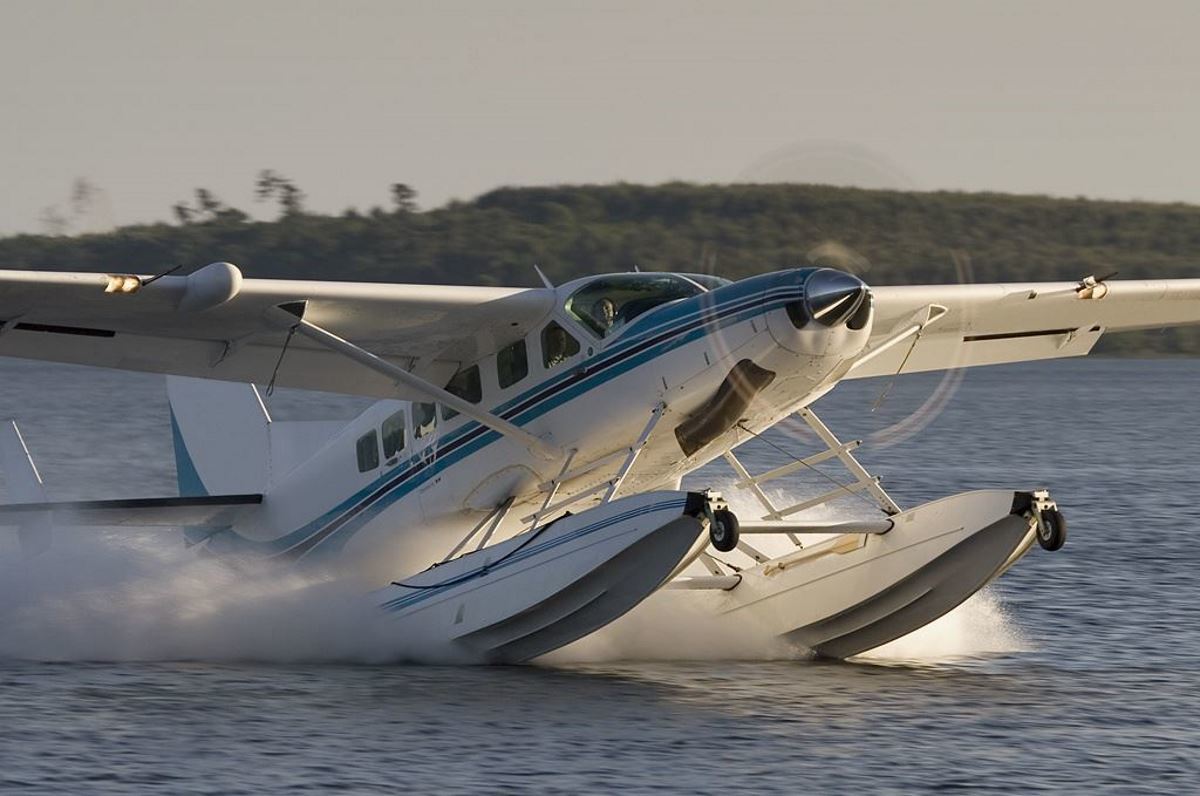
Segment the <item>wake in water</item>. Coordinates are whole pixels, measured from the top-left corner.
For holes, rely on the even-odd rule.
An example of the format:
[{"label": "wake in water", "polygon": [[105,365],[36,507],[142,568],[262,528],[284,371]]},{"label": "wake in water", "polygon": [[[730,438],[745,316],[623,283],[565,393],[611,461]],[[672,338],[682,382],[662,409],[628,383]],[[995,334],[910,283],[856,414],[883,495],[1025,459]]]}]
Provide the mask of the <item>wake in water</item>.
[{"label": "wake in water", "polygon": [[876,661],[905,661],[933,663],[978,656],[1027,651],[1033,647],[1015,621],[1008,614],[998,596],[989,588],[975,594],[959,607],[935,621],[901,638],[858,656],[860,659]]},{"label": "wake in water", "polygon": [[176,537],[123,532],[111,535],[71,531],[57,532],[54,546],[46,553],[26,561],[13,551],[0,558],[0,657],[54,661],[89,660],[117,661],[146,660],[355,661],[375,662],[402,659],[407,652],[387,634],[386,624],[362,585],[326,574],[286,571],[241,572],[183,549]]},{"label": "wake in water", "polygon": [[[370,595],[371,586],[344,575],[277,568],[258,572],[237,571],[183,549],[176,536],[125,531],[110,533],[74,530],[56,532],[54,546],[42,555],[25,561],[13,547],[0,546],[0,657],[55,661],[206,660],[282,662],[380,662],[422,659],[421,650],[406,649]],[[660,591],[619,621],[545,658],[547,662],[598,662],[622,660],[771,660],[808,658],[808,652],[750,624],[719,630],[711,623],[710,593]],[[995,595],[983,592],[929,626],[860,657],[870,660],[935,661],[1028,649],[1028,644]],[[737,511],[754,517],[754,506],[734,504]],[[778,494],[780,502],[794,502],[803,496]],[[738,500],[735,489],[725,493]]]}]

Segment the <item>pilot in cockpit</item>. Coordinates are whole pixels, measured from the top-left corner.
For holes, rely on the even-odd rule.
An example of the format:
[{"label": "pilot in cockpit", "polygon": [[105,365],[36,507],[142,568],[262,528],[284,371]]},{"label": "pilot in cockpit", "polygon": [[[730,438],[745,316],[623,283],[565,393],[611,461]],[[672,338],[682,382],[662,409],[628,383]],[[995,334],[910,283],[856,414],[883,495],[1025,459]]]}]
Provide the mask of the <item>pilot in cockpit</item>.
[{"label": "pilot in cockpit", "polygon": [[601,336],[606,336],[613,326],[615,321],[616,309],[614,302],[606,296],[597,300],[592,306],[591,313],[593,319],[601,332]]}]

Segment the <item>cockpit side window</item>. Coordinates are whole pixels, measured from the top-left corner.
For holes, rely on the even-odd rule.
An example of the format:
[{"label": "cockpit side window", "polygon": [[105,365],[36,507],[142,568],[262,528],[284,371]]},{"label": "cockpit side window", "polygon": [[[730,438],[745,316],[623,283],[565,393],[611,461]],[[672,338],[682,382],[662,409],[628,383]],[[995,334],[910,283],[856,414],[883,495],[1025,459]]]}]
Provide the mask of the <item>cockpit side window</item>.
[{"label": "cockpit side window", "polygon": [[524,338],[498,351],[496,358],[498,381],[500,387],[504,389],[520,381],[528,375],[528,363],[526,343]]},{"label": "cockpit side window", "polygon": [[431,403],[415,403],[412,405],[414,437],[420,438],[432,433],[436,429],[437,423],[437,418],[435,404]]},{"label": "cockpit side window", "polygon": [[592,280],[574,292],[567,300],[564,307],[568,314],[601,338],[609,336],[642,314],[660,305],[706,292],[705,288],[693,281],[674,274],[634,273]]},{"label": "cockpit side window", "polygon": [[562,364],[580,352],[580,343],[556,322],[551,321],[543,330],[541,334],[541,344],[544,368],[548,370]]},{"label": "cockpit side window", "polygon": [[385,459],[390,459],[405,447],[405,427],[406,413],[403,409],[386,418],[381,427],[383,448],[383,455]]},{"label": "cockpit side window", "polygon": [[[471,403],[479,403],[482,398],[482,389],[479,368],[476,364],[457,372],[450,380],[445,387],[446,391]],[[460,414],[455,410],[443,404],[442,409],[443,420],[449,420]]]},{"label": "cockpit side window", "polygon": [[356,443],[357,462],[359,471],[365,473],[378,467],[380,462],[379,453],[378,437],[376,431],[372,430],[358,439]]}]

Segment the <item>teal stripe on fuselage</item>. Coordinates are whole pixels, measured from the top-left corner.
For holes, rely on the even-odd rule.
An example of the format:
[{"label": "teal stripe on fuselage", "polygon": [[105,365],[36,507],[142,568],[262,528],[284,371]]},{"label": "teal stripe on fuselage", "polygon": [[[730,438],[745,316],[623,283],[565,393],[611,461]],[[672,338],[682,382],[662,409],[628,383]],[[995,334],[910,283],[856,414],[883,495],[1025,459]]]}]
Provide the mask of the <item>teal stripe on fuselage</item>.
[{"label": "teal stripe on fuselage", "polygon": [[[439,455],[433,464],[423,464],[414,456],[399,476],[395,470],[368,485],[303,527],[276,540],[257,542],[232,534],[221,534],[222,544],[214,546],[214,552],[255,552],[266,555],[306,555],[316,544],[325,544],[325,537],[337,535],[335,545],[323,548],[331,552],[340,548],[350,536],[365,524],[432,477],[500,438],[497,433],[470,422],[439,441],[439,448],[453,448],[465,436],[474,433],[478,436],[470,445]],[[686,337],[675,336],[620,364],[619,368],[606,367],[612,358],[607,351],[589,365],[589,371],[605,371],[589,375],[569,391],[539,401],[520,417],[525,421],[539,416],[670,349],[686,344],[708,332],[714,320],[720,320],[717,329],[782,305],[795,296],[786,296],[779,300],[747,307],[736,315],[718,319],[714,318],[692,330]],[[674,307],[678,321],[718,315],[743,302],[746,296],[742,295],[716,304],[707,301],[698,314],[693,303],[690,313]],[[669,320],[649,328],[614,351],[618,355],[654,336],[655,332],[673,322]],[[526,395],[549,391],[545,382],[527,391]],[[573,368],[551,382],[561,382],[577,375]],[[754,290],[749,297],[766,297],[758,290]],[[514,406],[522,401],[519,396],[507,403]],[[387,482],[391,482],[382,493],[379,488]]]},{"label": "teal stripe on fuselage", "polygon": [[[669,351],[704,336],[711,330],[705,325],[665,341],[621,362],[619,368],[613,368],[588,376],[577,384],[538,403],[514,419],[518,424],[530,421],[587,392]],[[385,505],[374,504],[365,510],[365,515],[350,527],[336,529],[334,533],[342,537],[341,544],[357,529],[415,488],[467,456],[471,455],[499,438],[500,434],[485,428],[484,433],[471,445],[444,455],[439,455],[433,469],[423,473],[411,482],[390,491]],[[748,308],[724,320],[722,326],[740,322],[776,306],[769,305]],[[465,427],[446,439],[444,446],[449,447],[472,430]],[[788,296],[778,302],[778,307],[795,297]],[[351,530],[351,534],[342,534],[347,530]]]}]

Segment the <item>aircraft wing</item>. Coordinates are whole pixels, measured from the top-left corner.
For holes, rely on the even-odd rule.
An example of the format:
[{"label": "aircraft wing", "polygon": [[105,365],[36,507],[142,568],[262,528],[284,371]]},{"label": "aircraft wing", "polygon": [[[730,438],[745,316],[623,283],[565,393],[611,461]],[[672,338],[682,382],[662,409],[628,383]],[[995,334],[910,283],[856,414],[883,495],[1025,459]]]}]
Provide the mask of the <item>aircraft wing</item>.
[{"label": "aircraft wing", "polygon": [[[286,302],[307,301],[305,318],[428,380],[444,383],[463,360],[470,360],[521,338],[551,311],[552,290],[284,280],[243,279],[236,267],[218,262],[187,276],[167,275],[140,286],[138,278],[92,273],[0,271],[0,355],[263,384],[269,382],[289,332],[267,319],[268,310]],[[275,378],[278,386],[351,393],[374,397],[424,400],[424,394],[404,388],[390,379],[295,334]]]},{"label": "aircraft wing", "polygon": [[[873,287],[876,315],[871,340],[847,379],[1083,355],[1088,353],[1104,332],[1200,324],[1200,279],[1146,281],[1109,281],[1083,290],[1077,282]],[[921,331],[897,342],[896,337],[917,323],[933,318]]]}]

